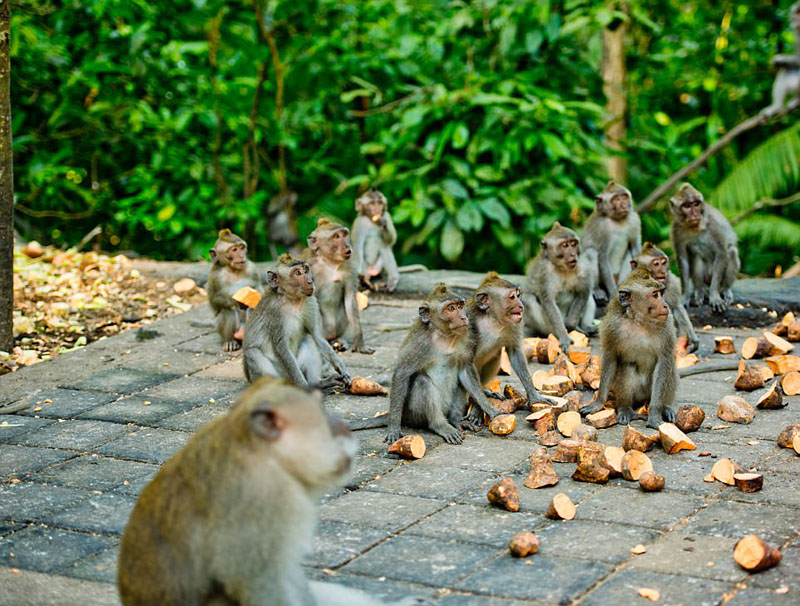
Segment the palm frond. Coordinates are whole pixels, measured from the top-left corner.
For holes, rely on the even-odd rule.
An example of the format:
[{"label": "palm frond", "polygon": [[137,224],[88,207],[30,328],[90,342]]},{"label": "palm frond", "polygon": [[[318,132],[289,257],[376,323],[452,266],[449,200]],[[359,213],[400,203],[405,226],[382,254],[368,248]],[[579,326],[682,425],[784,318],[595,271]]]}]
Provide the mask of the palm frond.
[{"label": "palm frond", "polygon": [[740,239],[757,241],[759,247],[764,248],[771,246],[785,247],[797,249],[800,245],[800,225],[786,218],[774,215],[753,215],[735,226],[735,230]]},{"label": "palm frond", "polygon": [[745,210],[758,201],[767,198],[774,198],[796,191],[800,184],[800,123],[791,127],[775,135],[756,148],[735,166],[709,197],[709,201],[727,215],[738,214]]}]

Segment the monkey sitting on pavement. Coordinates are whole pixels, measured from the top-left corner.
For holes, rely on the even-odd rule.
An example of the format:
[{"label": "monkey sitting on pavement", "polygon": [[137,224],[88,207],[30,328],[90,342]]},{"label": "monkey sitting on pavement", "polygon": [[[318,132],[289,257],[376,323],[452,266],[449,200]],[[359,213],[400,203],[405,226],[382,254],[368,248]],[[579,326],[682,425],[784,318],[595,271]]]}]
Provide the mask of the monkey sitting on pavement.
[{"label": "monkey sitting on pavement", "polygon": [[212,265],[206,286],[209,303],[215,315],[217,330],[223,342],[223,350],[227,352],[235,351],[241,348],[242,335],[248,314],[232,297],[241,287],[250,286],[263,295],[263,287],[261,277],[255,265],[247,257],[247,244],[243,239],[232,233],[230,229],[224,229],[219,232],[217,240],[209,252],[212,261]]},{"label": "monkey sitting on pavement", "polygon": [[633,271],[619,286],[617,297],[611,300],[600,327],[601,351],[601,379],[596,401],[581,408],[581,414],[590,414],[603,408],[611,394],[618,422],[625,425],[635,418],[644,418],[634,412],[634,406],[649,402],[649,410],[646,420],[649,427],[657,428],[663,421],[675,422],[674,400],[678,381],[674,355],[676,337],[674,323],[668,306],[664,300],[664,285],[651,277],[646,269],[640,268]]},{"label": "monkey sitting on pavement", "polygon": [[284,380],[264,377],[251,386],[229,412],[204,426],[164,465],[139,496],[121,540],[118,570],[119,593],[124,606],[200,606],[209,605],[294,606],[377,606],[379,602],[358,591],[329,583],[309,583],[303,574],[302,561],[310,549],[318,515],[318,502],[324,493],[341,485],[350,472],[357,449],[357,441],[343,422],[322,412],[321,394],[296,387]]},{"label": "monkey sitting on pavement", "polygon": [[737,244],[737,237],[730,224],[720,211],[705,202],[703,195],[688,183],[684,183],[670,200],[673,217],[671,237],[680,274],[684,304],[701,305],[707,295],[709,304],[716,313],[722,313],[733,301],[732,286],[737,276],[740,266]]},{"label": "monkey sitting on pavement", "polygon": [[545,337],[552,332],[565,350],[573,343],[567,331],[576,328],[590,336],[595,335],[594,318],[596,307],[593,295],[597,281],[597,252],[593,249],[581,251],[579,238],[573,230],[564,227],[557,221],[542,240],[539,253],[529,267],[522,295],[525,308],[525,327],[535,335]]},{"label": "monkey sitting on pavement", "polygon": [[[350,377],[340,358],[324,338],[319,327],[319,314],[311,271],[307,262],[295,259],[288,253],[280,256],[274,270],[268,272],[268,289],[256,308],[250,315],[245,333],[243,359],[245,376],[250,383],[264,375],[284,377],[300,387],[312,386],[327,389],[349,385]],[[322,356],[337,374],[323,378]]]},{"label": "monkey sitting on pavement", "polygon": [[800,97],[800,2],[792,5],[789,9],[789,21],[794,33],[795,41],[795,52],[790,54],[782,54],[775,56],[772,60],[772,65],[779,68],[773,84],[771,104],[762,110],[761,115],[764,120],[768,120],[774,117],[784,106],[787,100]]},{"label": "monkey sitting on pavement", "polygon": [[388,211],[386,197],[377,189],[370,189],[357,199],[355,205],[358,214],[352,226],[352,238],[356,271],[360,279],[371,289],[381,290],[384,286],[389,293],[395,292],[399,278],[399,272],[392,248],[397,239],[397,235],[391,216]]},{"label": "monkey sitting on pavement", "polygon": [[373,353],[374,349],[364,345],[356,294],[358,289],[358,277],[351,259],[352,253],[349,229],[325,218],[320,218],[316,228],[308,237],[308,248],[304,255],[313,272],[321,316],[323,334],[328,341],[338,341],[344,350],[348,348],[347,338],[352,340],[352,351],[369,354]]},{"label": "monkey sitting on pavement", "polygon": [[630,271],[629,262],[641,250],[641,224],[639,216],[633,208],[631,192],[623,186],[616,183],[612,180],[606,186],[602,192],[595,197],[596,207],[587,221],[583,230],[582,237],[583,249],[596,249],[599,277],[599,285],[595,292],[598,303],[605,304],[616,291],[616,286]]}]

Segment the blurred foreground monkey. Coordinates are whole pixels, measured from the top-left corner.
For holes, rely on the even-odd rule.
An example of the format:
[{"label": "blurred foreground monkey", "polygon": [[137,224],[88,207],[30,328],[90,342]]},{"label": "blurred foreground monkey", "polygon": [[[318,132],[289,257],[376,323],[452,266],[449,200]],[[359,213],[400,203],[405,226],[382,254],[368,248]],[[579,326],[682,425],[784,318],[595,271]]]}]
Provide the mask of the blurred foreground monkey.
[{"label": "blurred foreground monkey", "polygon": [[647,269],[651,277],[665,286],[664,298],[671,311],[676,326],[677,336],[688,336],[687,352],[694,352],[700,343],[693,327],[687,311],[682,302],[682,291],[679,279],[676,275],[669,271],[669,259],[663,251],[651,243],[646,241],[641,251],[630,263],[632,269],[642,268]]},{"label": "blurred foreground monkey", "polygon": [[395,291],[399,278],[399,272],[392,248],[397,239],[397,234],[387,207],[387,200],[381,192],[375,189],[370,189],[358,198],[355,203],[356,210],[358,214],[352,226],[352,238],[354,249],[354,259],[357,273],[370,289],[380,290],[382,286],[390,293]]},{"label": "blurred foreground monkey", "polygon": [[639,216],[633,209],[631,192],[623,186],[612,181],[608,183],[603,191],[595,197],[596,206],[584,227],[582,235],[583,249],[596,249],[599,277],[599,284],[595,294],[599,303],[605,304],[616,291],[617,284],[630,272],[630,260],[641,250],[641,225]]},{"label": "blurred foreground monkey", "polygon": [[[475,344],[474,363],[479,375],[481,384],[485,385],[497,376],[500,366],[501,352],[504,346],[514,370],[524,387],[529,403],[542,402],[553,404],[554,400],[541,394],[533,385],[522,346],[522,324],[524,308],[518,287],[512,283],[503,279],[495,272],[489,272],[479,286],[474,297],[468,301],[467,307],[470,326]],[[482,420],[482,411],[474,406],[470,418],[471,422],[480,424]],[[504,399],[502,394],[486,393],[493,398]]]},{"label": "blurred foreground monkey", "polygon": [[349,228],[320,217],[316,228],[308,237],[308,248],[305,254],[312,270],[316,286],[322,323],[322,332],[328,341],[338,341],[344,350],[349,347],[347,339],[352,339],[352,351],[369,354],[373,353],[374,349],[364,345],[356,294],[358,289],[358,277],[351,259],[352,253]]},{"label": "blurred foreground monkey", "polygon": [[[325,389],[349,385],[349,375],[339,357],[322,335],[318,322],[319,313],[314,292],[314,284],[308,264],[286,253],[280,256],[274,271],[268,271],[268,290],[248,319],[244,342],[244,370],[247,380],[253,382],[264,375],[284,377],[300,387],[310,386]],[[322,356],[337,374],[322,378]]]},{"label": "blurred foreground monkey", "polygon": [[217,240],[209,252],[212,262],[212,266],[206,286],[209,303],[215,315],[217,330],[223,342],[223,350],[229,352],[235,351],[241,348],[242,335],[248,314],[232,296],[242,287],[249,286],[263,294],[261,277],[254,263],[247,259],[247,244],[243,239],[232,233],[230,229],[224,229],[219,232]]},{"label": "blurred foreground monkey", "polygon": [[302,560],[310,550],[317,520],[318,501],[325,492],[341,485],[350,473],[358,442],[342,421],[323,413],[320,393],[297,388],[282,379],[263,378],[249,388],[227,414],[203,426],[178,453],[168,460],[142,492],[132,512],[121,541],[118,570],[119,591],[124,606],[195,606],[210,605],[286,606],[341,605],[363,606],[379,604],[361,592],[328,583],[310,583],[303,577]]},{"label": "blurred foreground monkey", "polygon": [[593,248],[582,252],[578,236],[573,230],[564,227],[556,221],[552,228],[542,239],[539,253],[529,267],[522,297],[525,307],[525,325],[528,330],[539,336],[555,335],[565,351],[572,341],[567,331],[576,328],[591,336],[597,333],[593,323],[596,307],[593,295],[597,281],[597,253]]},{"label": "blurred foreground monkey", "polygon": [[678,379],[674,357],[676,337],[670,310],[664,299],[664,285],[651,277],[647,269],[641,268],[633,271],[620,285],[616,298],[611,300],[600,327],[601,349],[601,379],[596,401],[581,408],[581,414],[588,414],[601,410],[609,399],[611,393],[618,421],[624,425],[636,418],[644,418],[634,412],[634,407],[649,401],[647,425],[656,428],[664,421],[675,422],[674,400]]},{"label": "blurred foreground monkey", "polygon": [[775,56],[772,60],[772,65],[778,68],[772,90],[772,99],[771,104],[762,110],[761,114],[764,119],[770,119],[783,108],[787,100],[800,97],[800,2],[792,5],[789,9],[789,22],[795,36],[795,52],[791,54],[782,54]]},{"label": "blurred foreground monkey", "polygon": [[722,313],[733,300],[732,286],[741,267],[737,247],[737,237],[730,224],[720,211],[705,202],[703,195],[688,183],[683,183],[676,194],[670,200],[673,217],[671,237],[680,273],[684,304],[702,305],[706,295],[713,310],[718,313]]}]

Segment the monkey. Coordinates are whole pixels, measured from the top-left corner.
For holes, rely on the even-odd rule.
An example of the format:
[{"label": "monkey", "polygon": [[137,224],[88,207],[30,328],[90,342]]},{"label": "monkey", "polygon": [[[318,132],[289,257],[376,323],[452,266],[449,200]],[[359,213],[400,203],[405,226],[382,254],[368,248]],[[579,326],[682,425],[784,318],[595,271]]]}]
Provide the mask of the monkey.
[{"label": "monkey", "polygon": [[352,351],[368,354],[374,353],[374,349],[364,344],[359,311],[356,296],[358,285],[358,277],[351,259],[352,253],[349,228],[320,217],[316,229],[307,237],[308,247],[303,255],[312,269],[316,285],[323,333],[328,341],[338,341],[344,349],[348,348],[347,337],[353,341],[350,347]]},{"label": "monkey", "polygon": [[732,286],[741,267],[737,247],[737,237],[730,224],[720,211],[705,202],[703,195],[688,183],[683,183],[670,201],[673,217],[671,229],[671,238],[680,274],[684,304],[701,305],[706,297],[714,312],[721,313],[733,302]]},{"label": "monkey", "polygon": [[599,304],[605,304],[611,295],[616,292],[616,285],[630,272],[629,261],[636,256],[641,248],[641,224],[639,216],[633,209],[631,192],[625,187],[616,183],[612,179],[606,186],[602,192],[595,197],[596,207],[588,219],[583,231],[582,240],[584,249],[592,248],[597,251],[599,284],[594,294]]},{"label": "monkey", "polygon": [[330,583],[308,583],[301,565],[311,546],[318,517],[318,503],[323,494],[342,485],[351,472],[358,442],[342,421],[323,412],[321,393],[294,386],[284,379],[263,376],[246,391],[228,413],[205,425],[164,465],[142,491],[134,507],[121,539],[118,570],[118,588],[123,606],[198,606],[211,604],[267,606],[325,606],[329,604],[364,606],[379,604],[361,592]]},{"label": "monkey", "polygon": [[669,270],[669,259],[663,251],[650,242],[646,242],[638,255],[629,262],[632,270],[642,267],[648,270],[651,276],[665,286],[664,298],[672,313],[678,336],[688,336],[687,352],[693,352],[698,348],[699,341],[686,309],[682,302],[682,290],[678,277]]},{"label": "monkey", "polygon": [[663,421],[674,422],[676,413],[674,403],[678,379],[674,356],[676,333],[669,306],[664,301],[664,284],[652,278],[646,269],[640,268],[631,272],[618,288],[617,296],[610,301],[600,328],[601,350],[601,378],[596,400],[580,409],[581,414],[590,414],[603,408],[612,392],[618,423],[627,424],[632,420],[645,417],[634,412],[634,406],[649,401],[649,410],[646,418],[647,426],[657,428]]},{"label": "monkey", "polygon": [[[479,286],[474,297],[467,302],[467,309],[470,327],[475,345],[474,364],[479,375],[480,381],[484,386],[496,376],[499,370],[502,347],[504,347],[514,370],[524,387],[529,403],[540,402],[554,404],[555,400],[541,394],[533,385],[522,346],[522,326],[524,307],[521,298],[520,290],[515,284],[503,279],[495,272],[489,272]],[[482,421],[482,411],[474,406],[469,420],[479,425]],[[504,399],[502,394],[485,391],[487,396]]]},{"label": "monkey", "polygon": [[209,250],[212,266],[206,285],[209,302],[216,319],[216,327],[223,343],[223,350],[227,352],[238,351],[241,347],[242,333],[249,312],[241,310],[241,305],[231,298],[241,287],[250,286],[263,295],[263,288],[261,276],[256,267],[247,257],[247,244],[243,239],[232,233],[230,229],[224,229],[218,232],[218,238],[213,247]]},{"label": "monkey", "polygon": [[764,121],[771,119],[783,108],[787,100],[800,97],[800,2],[792,5],[789,10],[789,22],[795,36],[795,52],[791,54],[782,54],[775,56],[772,60],[772,65],[778,68],[772,90],[771,104],[762,110],[761,115]]},{"label": "monkey", "polygon": [[[314,283],[309,264],[286,253],[279,257],[277,264],[273,271],[267,271],[268,289],[249,318],[245,332],[243,364],[246,378],[251,383],[263,375],[284,377],[300,387],[317,386],[323,389],[331,389],[342,385],[349,386],[350,378],[340,358],[322,335],[319,325],[319,310],[314,291]],[[336,374],[322,379],[323,357],[334,370]]]},{"label": "monkey", "polygon": [[399,272],[392,248],[397,239],[396,231],[390,214],[388,210],[386,197],[377,189],[370,189],[356,200],[355,207],[358,214],[352,226],[352,239],[354,247],[354,258],[356,270],[359,277],[369,288],[379,290],[384,286],[389,293],[395,292],[399,278]]},{"label": "monkey", "polygon": [[597,281],[597,252],[593,249],[581,250],[579,238],[575,232],[556,221],[551,229],[542,239],[539,253],[529,267],[523,290],[525,328],[539,336],[555,335],[565,350],[572,342],[567,329],[577,328],[592,337],[597,332],[593,323],[596,307],[593,295]]},{"label": "monkey", "polygon": [[299,243],[296,222],[294,218],[294,208],[298,199],[297,193],[290,191],[285,191],[278,194],[271,199],[268,205],[266,214],[267,218],[269,245],[273,258],[277,257],[276,243],[287,247],[291,250]]}]

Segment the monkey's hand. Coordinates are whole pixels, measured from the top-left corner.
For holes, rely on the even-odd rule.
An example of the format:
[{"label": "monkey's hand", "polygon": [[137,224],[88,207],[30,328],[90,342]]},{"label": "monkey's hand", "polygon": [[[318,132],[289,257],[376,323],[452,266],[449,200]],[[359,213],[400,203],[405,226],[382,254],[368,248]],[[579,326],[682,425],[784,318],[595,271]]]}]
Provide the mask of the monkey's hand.
[{"label": "monkey's hand", "polygon": [[641,414],[635,413],[633,409],[629,407],[625,407],[623,408],[617,408],[616,413],[617,419],[620,424],[625,425],[629,424],[633,420],[643,420],[647,418],[646,416]]},{"label": "monkey's hand", "polygon": [[705,297],[705,293],[700,290],[694,290],[690,297],[689,296],[689,301],[692,306],[700,306],[703,304]]},{"label": "monkey's hand", "polygon": [[351,349],[351,351],[359,353],[368,354],[372,354],[376,351],[374,348],[358,343],[354,343]]},{"label": "monkey's hand", "polygon": [[712,293],[709,298],[709,303],[715,313],[723,313],[727,309],[727,305],[720,295],[717,293]]},{"label": "monkey's hand", "polygon": [[506,399],[505,395],[501,393],[493,391],[489,389],[484,389],[483,391],[487,398],[493,398],[501,401]]},{"label": "monkey's hand", "polygon": [[609,298],[607,294],[604,289],[599,287],[595,289],[593,294],[596,302],[598,306],[605,306],[608,302]]},{"label": "monkey's hand", "polygon": [[445,427],[435,429],[431,428],[444,439],[446,442],[452,444],[460,444],[463,442],[464,436],[460,430],[447,423]]},{"label": "monkey's hand", "polygon": [[399,430],[394,430],[390,429],[384,438],[384,443],[392,444],[403,436],[403,433]]},{"label": "monkey's hand", "polygon": [[559,342],[561,347],[563,351],[567,351],[568,348],[572,345],[573,341],[568,335],[564,335],[563,337],[559,339]]},{"label": "monkey's hand", "polygon": [[373,290],[373,286],[369,277],[365,274],[360,274],[359,277],[361,281],[369,290]]},{"label": "monkey's hand", "polygon": [[483,414],[479,407],[473,405],[473,406],[469,413],[462,419],[460,424],[463,429],[465,429],[476,432],[480,431],[484,424],[483,421]]},{"label": "monkey's hand", "polygon": [[699,345],[699,342],[697,338],[688,337],[688,342],[686,347],[687,353],[691,353],[697,350]]},{"label": "monkey's hand", "polygon": [[[599,401],[591,402],[579,408],[579,413],[584,416],[590,414],[597,412],[604,408],[604,403]],[[619,421],[621,423],[623,422]]]},{"label": "monkey's hand", "polygon": [[544,403],[550,405],[556,405],[557,401],[552,397],[541,394],[538,390],[534,389],[532,393],[527,393],[528,405],[535,403]]}]

